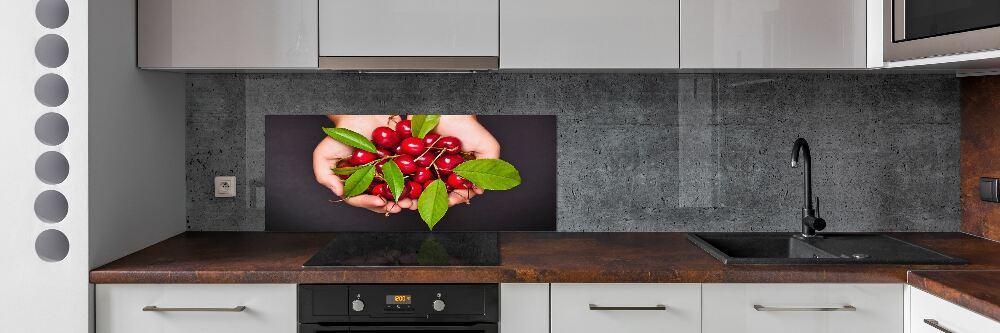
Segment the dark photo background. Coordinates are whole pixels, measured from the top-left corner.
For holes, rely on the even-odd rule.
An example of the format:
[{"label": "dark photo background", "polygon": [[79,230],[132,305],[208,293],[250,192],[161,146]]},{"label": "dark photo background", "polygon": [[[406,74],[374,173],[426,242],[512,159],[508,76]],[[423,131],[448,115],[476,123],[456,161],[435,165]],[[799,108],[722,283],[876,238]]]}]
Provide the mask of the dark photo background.
[{"label": "dark photo background", "polygon": [[[340,198],[316,182],[312,168],[312,150],[325,136],[321,127],[334,127],[324,115],[267,115],[265,119],[265,229],[271,231],[427,231],[427,227],[416,212],[407,210],[389,217],[335,201]],[[470,205],[461,204],[451,207],[445,216],[435,227],[434,231],[555,231],[557,222],[556,175],[557,141],[555,116],[494,116],[478,116],[479,121],[496,137],[501,146],[501,158],[517,167],[522,177],[521,185],[509,191],[489,191],[484,195],[473,198]]]}]

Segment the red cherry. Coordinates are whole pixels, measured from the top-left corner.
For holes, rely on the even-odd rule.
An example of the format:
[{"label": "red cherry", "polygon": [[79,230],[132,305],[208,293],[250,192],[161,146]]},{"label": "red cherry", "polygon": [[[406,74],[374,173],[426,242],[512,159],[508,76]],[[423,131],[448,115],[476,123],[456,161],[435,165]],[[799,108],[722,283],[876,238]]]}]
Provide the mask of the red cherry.
[{"label": "red cherry", "polygon": [[394,147],[399,143],[401,139],[398,133],[392,129],[388,127],[383,126],[375,129],[372,133],[372,141],[379,147],[389,149]]},{"label": "red cherry", "polygon": [[426,183],[433,178],[432,171],[425,167],[417,167],[415,173],[411,179],[416,182],[422,184]]},{"label": "red cherry", "polygon": [[362,165],[374,161],[378,156],[374,153],[359,149],[355,149],[348,161],[352,165]]},{"label": "red cherry", "polygon": [[457,138],[450,136],[446,136],[448,137],[443,137],[433,146],[439,148],[444,148],[445,151],[450,152],[457,152],[461,150],[462,146],[461,140]]},{"label": "red cherry", "polygon": [[397,149],[397,153],[405,154],[413,156],[417,156],[424,152],[425,148],[426,148],[423,142],[420,138],[408,137],[410,138],[403,139],[398,148]]},{"label": "red cherry", "polygon": [[434,155],[430,153],[424,153],[424,154],[417,156],[414,161],[417,165],[423,167],[429,167],[431,164],[433,160]]},{"label": "red cherry", "polygon": [[411,121],[409,120],[403,120],[396,124],[396,132],[403,138],[411,137],[412,135]]},{"label": "red cherry", "polygon": [[383,160],[375,164],[375,167],[378,173],[381,174],[382,174],[382,169],[387,160]]},{"label": "red cherry", "polygon": [[408,197],[411,199],[419,199],[420,195],[422,194],[422,190],[423,188],[420,184],[420,183],[413,181],[408,181],[406,186],[409,186],[410,190],[408,193]]},{"label": "red cherry", "polygon": [[[384,190],[379,194],[384,198],[391,201],[394,200],[393,195],[391,189],[387,186],[385,186]],[[399,199],[403,199],[407,198],[409,193],[411,192],[411,188],[409,182],[404,183],[404,187],[400,195]]]},{"label": "red cherry", "polygon": [[434,146],[434,145],[440,137],[440,135],[432,133],[428,133],[430,134],[426,134],[423,140],[424,143],[426,147],[430,147]]},{"label": "red cherry", "polygon": [[388,150],[382,148],[378,148],[377,151],[378,158],[382,158],[387,157],[391,155],[391,152]]},{"label": "red cherry", "polygon": [[448,177],[447,181],[447,185],[457,189],[468,189],[472,187],[472,183],[464,178],[458,175],[453,173]]},{"label": "red cherry", "polygon": [[393,160],[400,170],[404,175],[412,174],[417,171],[417,166],[414,161],[413,157],[409,155],[401,155],[393,159]]},{"label": "red cherry", "polygon": [[383,189],[379,192],[379,196],[380,196],[389,201],[390,201],[394,200],[393,195],[389,187],[387,185],[383,187]]},{"label": "red cherry", "polygon": [[369,191],[372,195],[379,196],[383,193],[388,191],[387,185],[384,183],[378,183]]},{"label": "red cherry", "polygon": [[449,155],[443,155],[435,162],[435,166],[437,170],[442,176],[446,176],[451,174],[453,168],[465,161],[460,155],[454,154]]}]

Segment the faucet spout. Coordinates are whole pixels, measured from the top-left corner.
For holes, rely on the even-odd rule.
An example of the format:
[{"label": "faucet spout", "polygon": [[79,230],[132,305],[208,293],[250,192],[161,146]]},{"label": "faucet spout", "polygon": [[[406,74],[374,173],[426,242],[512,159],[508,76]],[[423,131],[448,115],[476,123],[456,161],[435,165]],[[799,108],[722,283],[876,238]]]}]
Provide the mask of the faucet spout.
[{"label": "faucet spout", "polygon": [[791,157],[791,166],[796,169],[801,163],[804,167],[803,176],[803,199],[804,197],[802,212],[802,235],[806,237],[811,237],[815,236],[817,230],[823,230],[826,225],[825,220],[816,216],[816,212],[813,208],[812,197],[811,156],[809,146],[807,142],[804,138],[799,138],[795,140]]}]

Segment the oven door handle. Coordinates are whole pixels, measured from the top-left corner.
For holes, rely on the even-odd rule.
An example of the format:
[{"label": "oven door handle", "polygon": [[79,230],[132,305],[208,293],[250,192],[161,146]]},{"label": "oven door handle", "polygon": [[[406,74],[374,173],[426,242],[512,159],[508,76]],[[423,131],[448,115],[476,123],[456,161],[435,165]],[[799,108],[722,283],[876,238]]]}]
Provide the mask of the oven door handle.
[{"label": "oven door handle", "polygon": [[468,325],[423,325],[415,322],[412,326],[350,326],[350,332],[413,332],[430,331],[434,332],[443,331],[454,331],[473,332],[494,333],[498,332],[496,324],[486,324],[484,323]]},{"label": "oven door handle", "polygon": [[497,324],[482,323],[469,325],[429,325],[418,323],[414,323],[410,326],[394,325],[390,326],[376,325],[356,325],[330,326],[311,324],[301,324],[299,332],[304,333],[348,332],[415,332],[430,331],[434,332],[445,331],[457,331],[489,333],[498,333]]}]

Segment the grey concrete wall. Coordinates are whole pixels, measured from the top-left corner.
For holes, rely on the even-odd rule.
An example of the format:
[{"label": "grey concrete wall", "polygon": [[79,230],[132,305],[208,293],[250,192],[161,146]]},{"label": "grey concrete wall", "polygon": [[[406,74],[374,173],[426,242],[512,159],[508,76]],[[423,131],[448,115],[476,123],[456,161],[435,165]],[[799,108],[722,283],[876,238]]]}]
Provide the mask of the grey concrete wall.
[{"label": "grey concrete wall", "polygon": [[[829,231],[958,231],[959,225],[959,86],[956,77],[939,75],[818,74],[233,74],[189,75],[187,79],[187,151],[188,225],[190,230],[263,230],[264,114],[374,114],[391,113],[558,114],[558,211],[560,231],[797,231],[801,204],[801,169],[790,169],[790,146],[796,137],[807,137],[813,149],[815,194],[822,198],[822,216],[829,221]],[[212,177],[219,175],[239,176],[237,199],[212,198]]]}]

